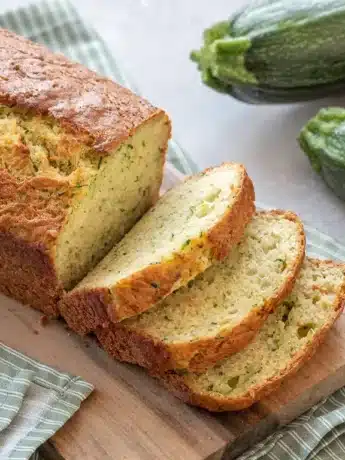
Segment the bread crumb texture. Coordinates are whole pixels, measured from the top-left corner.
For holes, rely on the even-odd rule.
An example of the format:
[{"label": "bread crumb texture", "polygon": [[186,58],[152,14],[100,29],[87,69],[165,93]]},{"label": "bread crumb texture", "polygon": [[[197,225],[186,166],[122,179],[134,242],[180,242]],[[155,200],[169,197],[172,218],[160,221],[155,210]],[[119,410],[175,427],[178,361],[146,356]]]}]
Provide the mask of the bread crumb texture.
[{"label": "bread crumb texture", "polygon": [[208,403],[217,406],[226,408],[243,397],[245,401],[248,396],[252,403],[262,387],[268,386],[281,375],[288,373],[289,368],[293,368],[293,361],[304,356],[317,335],[324,329],[330,327],[338,315],[344,299],[344,280],[345,270],[344,266],[308,259],[304,264],[291,295],[282,302],[274,313],[270,315],[268,319],[252,343],[242,351],[220,362],[200,375],[188,373],[184,377],[184,381],[190,392],[196,396],[207,397],[203,401],[207,405],[207,399],[211,398]]},{"label": "bread crumb texture", "polygon": [[[61,179],[68,177],[72,183],[84,182],[97,171],[97,158],[90,147],[73,134],[63,130],[56,121],[48,117],[37,117],[30,111],[7,107],[2,105],[0,109],[0,146],[1,150],[0,167],[5,169],[14,177],[21,179],[42,175],[55,179]],[[87,134],[83,140],[87,143]]]},{"label": "bread crumb texture", "polygon": [[263,308],[266,302],[275,297],[285,284],[287,279],[295,273],[299,253],[304,250],[300,223],[283,214],[258,213],[247,226],[243,241],[233,249],[225,260],[213,266],[189,283],[188,287],[182,288],[149,311],[137,317],[123,322],[123,326],[162,341],[167,345],[174,345],[202,340],[206,338],[217,338],[221,340],[253,310]]}]

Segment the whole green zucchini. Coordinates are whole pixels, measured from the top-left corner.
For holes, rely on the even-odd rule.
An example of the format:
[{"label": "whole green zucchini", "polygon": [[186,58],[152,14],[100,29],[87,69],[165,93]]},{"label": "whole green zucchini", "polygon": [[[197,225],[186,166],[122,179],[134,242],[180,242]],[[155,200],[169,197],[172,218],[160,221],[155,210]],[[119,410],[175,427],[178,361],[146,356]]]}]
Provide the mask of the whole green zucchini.
[{"label": "whole green zucchini", "polygon": [[191,52],[191,58],[198,63],[204,83],[219,91],[228,93],[247,102],[287,102],[313,99],[341,91],[345,91],[345,0],[259,0],[249,5],[226,21],[215,24],[204,32],[204,43],[201,50]]},{"label": "whole green zucchini", "polygon": [[314,169],[323,177],[325,181],[338,197],[345,200],[345,108],[333,107],[331,108],[321,109],[318,114],[307,123],[300,133],[299,142],[301,147],[307,155]]}]

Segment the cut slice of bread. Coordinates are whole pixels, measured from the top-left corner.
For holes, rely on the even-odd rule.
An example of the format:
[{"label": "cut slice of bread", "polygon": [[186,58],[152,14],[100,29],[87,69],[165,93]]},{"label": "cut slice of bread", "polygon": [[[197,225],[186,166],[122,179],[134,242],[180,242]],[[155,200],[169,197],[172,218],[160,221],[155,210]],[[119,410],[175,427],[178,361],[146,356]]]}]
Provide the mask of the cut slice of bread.
[{"label": "cut slice of bread", "polygon": [[200,406],[212,411],[221,411],[240,410],[248,407],[279,387],[283,379],[296,372],[313,354],[343,309],[345,292],[345,265],[338,265],[330,261],[306,259],[291,295],[284,301],[268,319],[251,344],[240,352],[222,361],[202,374],[188,373],[180,375],[172,371],[165,373],[162,382],[179,397],[190,404]]},{"label": "cut slice of bread", "polygon": [[96,334],[102,346],[113,356],[121,360],[136,363],[148,368],[201,370],[211,366],[220,359],[240,350],[252,339],[269,314],[291,290],[304,257],[305,245],[305,238],[302,224],[295,214],[282,211],[257,213],[246,229],[244,239],[229,255],[223,262],[211,267],[187,286],[176,292],[149,311],[143,314],[107,328],[100,328]]},{"label": "cut slice of bread", "polygon": [[223,259],[228,253],[232,245],[238,242],[243,235],[245,227],[255,211],[253,185],[242,165],[229,163],[211,169],[189,178],[165,194],[122,240],[76,288],[67,295],[60,304],[60,311],[70,327],[78,333],[83,334],[93,331],[99,326],[104,326],[111,321],[116,322],[143,312],[202,272],[217,260]]}]

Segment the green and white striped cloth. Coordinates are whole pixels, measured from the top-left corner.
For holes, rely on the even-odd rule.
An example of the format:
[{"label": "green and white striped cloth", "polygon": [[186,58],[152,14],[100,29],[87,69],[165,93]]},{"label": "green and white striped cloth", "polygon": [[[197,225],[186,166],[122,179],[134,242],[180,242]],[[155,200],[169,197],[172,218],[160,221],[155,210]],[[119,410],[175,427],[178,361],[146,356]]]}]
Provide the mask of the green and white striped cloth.
[{"label": "green and white striped cloth", "polygon": [[[7,418],[20,406],[26,408],[27,397],[34,397],[37,404],[44,402],[46,409],[38,417],[42,424],[39,436],[33,433],[28,436],[23,435],[22,443],[31,442],[31,453],[43,441],[56,432],[52,419],[61,426],[77,408],[82,400],[92,390],[91,386],[81,380],[55,371],[37,363],[4,346],[0,347],[0,460],[28,459],[29,455],[18,448],[16,456],[1,457],[2,439]],[[0,16],[0,25],[32,39],[45,44],[53,50],[62,52],[74,60],[79,61],[102,74],[106,75],[135,90],[134,86],[121,71],[121,67],[111,54],[97,33],[83,22],[70,3],[64,0],[56,1],[44,1]],[[272,435],[241,456],[239,460],[345,460],[345,390],[341,389],[287,426]],[[308,254],[317,257],[345,260],[345,248],[328,237],[307,226]],[[168,158],[181,172],[189,174],[197,168],[175,142],[171,142]],[[51,406],[59,409],[53,418]],[[49,397],[43,392],[44,387],[50,389]],[[38,460],[40,454],[36,453],[32,459]],[[6,390],[9,395],[4,405]],[[58,397],[65,394],[63,401]],[[32,391],[32,382],[36,384]]]},{"label": "green and white striped cloth", "polygon": [[[0,460],[26,460],[68,420],[79,409],[81,402],[93,391],[93,386],[82,379],[69,374],[57,371],[30,358],[8,347],[0,342]],[[38,455],[32,459],[38,460]]]},{"label": "green and white striped cloth", "polygon": [[285,428],[275,433],[237,459],[239,460],[345,460],[345,389],[342,388],[291,423]]}]

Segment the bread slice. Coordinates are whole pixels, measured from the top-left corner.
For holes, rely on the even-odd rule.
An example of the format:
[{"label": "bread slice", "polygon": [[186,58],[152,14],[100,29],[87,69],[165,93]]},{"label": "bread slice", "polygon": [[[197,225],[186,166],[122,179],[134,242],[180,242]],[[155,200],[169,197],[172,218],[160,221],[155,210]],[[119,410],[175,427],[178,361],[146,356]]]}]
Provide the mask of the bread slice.
[{"label": "bread slice", "polygon": [[187,287],[181,289],[146,313],[107,328],[101,328],[95,332],[101,344],[110,354],[118,359],[140,364],[145,367],[163,369],[172,368],[200,370],[210,366],[222,358],[240,350],[252,339],[268,315],[291,290],[304,256],[305,246],[305,238],[302,224],[295,214],[283,211],[259,212],[246,228],[245,237],[224,261],[210,268]]},{"label": "bread slice", "polygon": [[252,183],[242,165],[229,163],[206,171],[189,178],[166,193],[157,203],[133,228],[122,240],[77,287],[64,298],[60,306],[60,311],[70,327],[81,334],[95,331],[97,327],[106,325],[111,321],[116,322],[135,315],[150,308],[156,303],[209,267],[215,260],[224,258],[233,244],[237,243],[243,235],[245,227],[254,212],[254,192]]},{"label": "bread slice", "polygon": [[88,69],[8,31],[0,28],[0,291],[49,314],[58,314],[57,303],[64,289],[70,289],[86,275],[123,236],[157,199],[162,180],[163,168],[171,126],[167,115],[130,91]]},{"label": "bread slice", "polygon": [[171,371],[166,373],[162,380],[166,387],[172,390],[178,397],[191,404],[203,407],[211,411],[227,411],[245,409],[277,388],[282,380],[296,372],[312,356],[343,309],[345,296],[345,266],[328,261],[306,259],[291,295],[271,314],[251,344],[240,352],[222,361],[202,374],[188,373],[181,375]]}]

